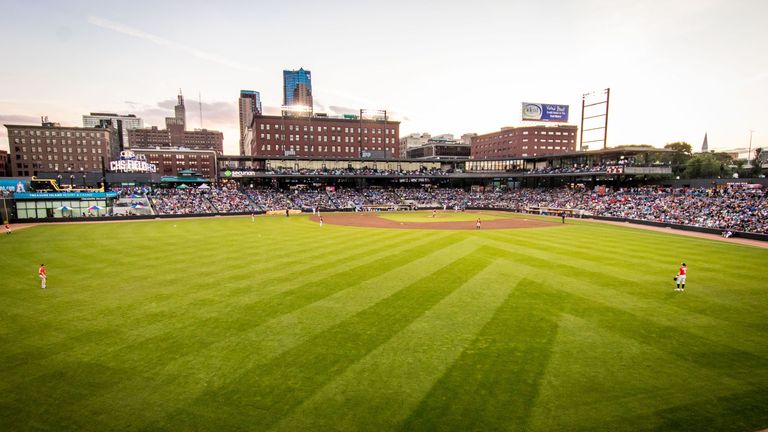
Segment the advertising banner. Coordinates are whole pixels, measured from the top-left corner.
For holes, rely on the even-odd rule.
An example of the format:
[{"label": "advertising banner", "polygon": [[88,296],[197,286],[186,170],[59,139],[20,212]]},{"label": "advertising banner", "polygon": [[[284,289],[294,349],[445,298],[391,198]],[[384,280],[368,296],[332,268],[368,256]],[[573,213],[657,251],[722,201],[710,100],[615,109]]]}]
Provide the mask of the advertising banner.
[{"label": "advertising banner", "polygon": [[0,189],[11,192],[26,192],[28,188],[28,184],[27,180],[17,179],[0,179]]},{"label": "advertising banner", "polygon": [[546,104],[540,103],[532,103],[522,102],[522,121],[529,121],[554,122],[567,122],[569,106],[567,105]]},{"label": "advertising banner", "polygon": [[94,198],[114,198],[117,196],[117,192],[46,192],[30,193],[16,193],[14,197],[17,199],[71,199]]},{"label": "advertising banner", "polygon": [[226,177],[238,178],[247,177],[252,177],[256,176],[256,171],[254,170],[227,170],[222,173]]}]

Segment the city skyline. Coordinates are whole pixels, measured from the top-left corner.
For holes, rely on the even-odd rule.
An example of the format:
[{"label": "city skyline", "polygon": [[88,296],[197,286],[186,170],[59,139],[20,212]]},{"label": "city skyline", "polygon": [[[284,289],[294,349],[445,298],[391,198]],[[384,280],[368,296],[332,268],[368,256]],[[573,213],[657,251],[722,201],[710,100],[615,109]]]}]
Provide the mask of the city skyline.
[{"label": "city skyline", "polygon": [[[152,4],[151,15],[141,5],[115,13],[92,7],[98,3],[86,1],[5,4],[0,35],[10,42],[4,57],[13,66],[0,71],[0,122],[38,124],[40,116],[73,127],[90,111],[138,115],[149,126],[160,126],[173,109],[179,86],[187,94],[188,129],[200,128],[197,94],[202,94],[204,128],[225,132],[225,154],[239,153],[238,95],[241,88],[260,91],[266,114],[279,114],[282,97],[282,70],[303,67],[313,72],[314,110],[331,114],[355,113],[359,108],[386,109],[394,119],[400,120],[402,135],[417,132],[464,134],[493,132],[502,127],[520,125],[520,102],[567,103],[571,108],[570,124],[578,125],[582,93],[608,87],[612,88],[608,145],[647,144],[662,146],[667,142],[686,141],[699,150],[706,132],[710,149],[719,150],[748,146],[750,129],[755,130],[752,147],[768,147],[768,127],[763,99],[768,95],[768,56],[750,41],[768,40],[768,32],[759,21],[768,11],[765,2],[745,1],[734,4],[719,0],[659,2],[612,2],[594,0],[577,2],[551,1],[548,6],[494,2],[447,2],[440,11],[403,2],[350,4],[337,2],[272,5],[253,11],[253,4],[229,1],[214,10],[197,3]],[[293,24],[289,33],[280,26],[289,15]],[[249,33],[257,31],[247,24],[256,19],[260,39]],[[263,41],[269,34],[280,34],[276,40]],[[0,148],[8,149],[4,130]]]}]

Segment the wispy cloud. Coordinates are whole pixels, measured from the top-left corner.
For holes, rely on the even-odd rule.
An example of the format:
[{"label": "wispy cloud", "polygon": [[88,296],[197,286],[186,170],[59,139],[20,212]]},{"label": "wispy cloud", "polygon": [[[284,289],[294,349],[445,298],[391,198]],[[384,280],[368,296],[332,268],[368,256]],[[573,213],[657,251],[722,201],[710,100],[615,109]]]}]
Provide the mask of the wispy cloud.
[{"label": "wispy cloud", "polygon": [[250,71],[255,71],[256,69],[242,63],[191,47],[178,42],[161,37],[120,23],[96,16],[88,16],[87,21],[91,24],[101,28],[148,41],[160,46],[171,48],[191,55],[201,59],[215,63],[235,69]]},{"label": "wispy cloud", "polygon": [[40,117],[27,115],[11,114],[0,114],[0,123],[19,123],[23,124],[30,123],[40,123]]}]

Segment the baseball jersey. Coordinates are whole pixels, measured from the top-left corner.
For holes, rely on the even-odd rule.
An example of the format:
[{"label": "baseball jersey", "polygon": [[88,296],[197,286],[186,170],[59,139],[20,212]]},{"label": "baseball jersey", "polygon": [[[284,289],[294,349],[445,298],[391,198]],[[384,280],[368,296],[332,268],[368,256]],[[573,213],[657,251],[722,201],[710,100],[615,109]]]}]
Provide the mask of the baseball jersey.
[{"label": "baseball jersey", "polygon": [[39,276],[46,276],[46,271],[45,267],[40,267],[38,272],[39,274]]},{"label": "baseball jersey", "polygon": [[681,266],[679,270],[679,275],[684,276],[686,275],[687,268]]}]

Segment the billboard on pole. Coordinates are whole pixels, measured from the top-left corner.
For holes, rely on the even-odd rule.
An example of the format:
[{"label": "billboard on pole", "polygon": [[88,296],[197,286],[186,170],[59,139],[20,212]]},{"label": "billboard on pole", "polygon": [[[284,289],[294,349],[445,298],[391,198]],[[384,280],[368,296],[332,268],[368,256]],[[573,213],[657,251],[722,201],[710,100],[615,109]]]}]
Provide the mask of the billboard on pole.
[{"label": "billboard on pole", "polygon": [[568,122],[568,105],[545,104],[541,103],[532,103],[522,102],[522,121],[529,121],[554,122]]}]

